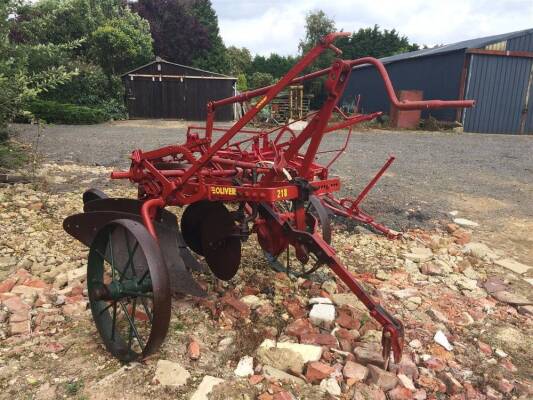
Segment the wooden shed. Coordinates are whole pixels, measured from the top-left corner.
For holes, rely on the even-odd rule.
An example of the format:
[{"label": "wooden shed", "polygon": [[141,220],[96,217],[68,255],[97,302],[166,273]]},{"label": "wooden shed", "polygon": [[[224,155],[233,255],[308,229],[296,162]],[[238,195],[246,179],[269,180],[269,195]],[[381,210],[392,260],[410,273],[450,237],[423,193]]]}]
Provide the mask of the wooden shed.
[{"label": "wooden shed", "polygon": [[[235,92],[236,79],[232,77],[170,62],[157,57],[153,62],[139,67],[122,75],[123,82],[125,86],[125,100],[130,119],[183,119],[197,121],[205,120],[207,102],[233,96]],[[234,119],[234,107],[230,105],[216,109],[216,121],[229,121]]]}]

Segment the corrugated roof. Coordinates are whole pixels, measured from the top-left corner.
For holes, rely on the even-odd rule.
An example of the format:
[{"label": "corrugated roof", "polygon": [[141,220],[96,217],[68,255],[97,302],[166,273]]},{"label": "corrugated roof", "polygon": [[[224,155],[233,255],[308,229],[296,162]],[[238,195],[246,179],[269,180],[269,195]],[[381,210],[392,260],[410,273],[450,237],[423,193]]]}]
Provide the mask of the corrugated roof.
[{"label": "corrugated roof", "polygon": [[143,65],[136,68],[121,75],[123,77],[155,63],[164,63],[181,67],[209,74],[209,76],[218,77],[231,78],[235,79],[237,78],[226,75],[218,73],[197,68],[189,66],[171,62],[163,59],[161,57],[157,56],[155,60]]},{"label": "corrugated roof", "polygon": [[465,49],[476,48],[480,48],[490,44],[510,39],[528,34],[533,33],[533,28],[524,30],[508,33],[467,40],[434,48],[424,49],[419,50],[382,58],[380,60],[385,64],[397,61],[441,54]]}]

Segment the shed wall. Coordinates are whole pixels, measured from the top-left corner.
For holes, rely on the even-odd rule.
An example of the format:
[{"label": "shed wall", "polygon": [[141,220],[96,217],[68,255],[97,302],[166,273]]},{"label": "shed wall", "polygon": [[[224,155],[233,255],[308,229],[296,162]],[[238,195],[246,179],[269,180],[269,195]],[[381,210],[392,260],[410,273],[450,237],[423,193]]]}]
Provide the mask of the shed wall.
[{"label": "shed wall", "polygon": [[[454,52],[425,57],[397,61],[386,65],[387,71],[396,90],[421,90],[425,99],[433,99],[452,100],[458,98],[461,79],[461,75],[464,62],[464,50]],[[352,103],[357,96],[361,94],[360,107],[362,112],[384,111],[388,113],[391,107],[382,82],[376,70],[371,67],[364,67],[353,70],[345,92],[341,100],[341,104]],[[439,120],[453,121],[456,117],[456,110],[450,109],[443,109],[439,110],[424,110],[421,118],[426,118],[430,115]]]},{"label": "shed wall", "polygon": [[470,132],[497,133],[533,133],[532,116],[527,114],[527,90],[531,83],[531,77],[533,65],[533,58],[510,57],[494,55],[472,54],[470,63],[466,94],[466,98],[476,100],[476,106],[466,111],[464,119],[464,130]]},{"label": "shed wall", "polygon": [[528,34],[516,37],[507,41],[507,46],[506,50],[511,51],[526,51],[533,52],[533,33]]},{"label": "shed wall", "polygon": [[[182,79],[169,77],[159,78],[144,77],[134,76],[133,80],[125,75],[124,80],[126,91],[126,100],[130,118],[165,118],[170,119],[205,120],[207,113],[207,102],[232,96],[234,92],[233,87],[234,81],[229,79],[206,79],[186,78]],[[229,121],[234,119],[232,105],[218,108],[215,115],[215,121]]]}]

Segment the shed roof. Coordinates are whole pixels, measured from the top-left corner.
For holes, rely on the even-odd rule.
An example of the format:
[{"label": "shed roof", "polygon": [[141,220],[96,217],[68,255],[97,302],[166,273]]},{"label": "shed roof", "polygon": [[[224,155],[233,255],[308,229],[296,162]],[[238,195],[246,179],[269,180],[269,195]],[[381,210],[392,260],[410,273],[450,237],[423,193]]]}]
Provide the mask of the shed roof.
[{"label": "shed roof", "polygon": [[181,64],[171,62],[163,59],[157,56],[155,60],[143,65],[136,68],[121,75],[121,77],[134,73],[146,67],[156,63],[164,63],[200,72],[203,72],[206,76],[226,78],[230,78],[235,79],[237,78],[226,75],[218,73],[197,68]]},{"label": "shed roof", "polygon": [[480,48],[490,44],[533,33],[533,28],[502,34],[467,40],[438,47],[413,51],[382,58],[379,60],[385,64],[397,61],[428,56],[437,55],[460,50],[475,48]]}]

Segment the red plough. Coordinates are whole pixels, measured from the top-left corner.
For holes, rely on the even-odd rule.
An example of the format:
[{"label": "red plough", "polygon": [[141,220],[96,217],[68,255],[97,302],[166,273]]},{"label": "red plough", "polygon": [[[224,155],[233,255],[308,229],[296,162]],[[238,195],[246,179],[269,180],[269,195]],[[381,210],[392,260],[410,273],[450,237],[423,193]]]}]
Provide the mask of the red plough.
[{"label": "red plough", "polygon": [[[305,75],[300,75],[322,52],[330,50],[341,53],[333,44],[335,39],[348,33],[333,33],[326,36],[276,84],[209,103],[206,127],[189,127],[185,143],[149,151],[133,150],[130,170],[113,172],[112,179],[127,179],[138,186],[138,199],[109,198],[94,188],[84,193],[84,212],[66,218],[64,225],[66,231],[90,247],[87,278],[89,298],[95,323],[108,351],[125,362],[156,352],[166,334],[170,318],[170,299],[173,292],[201,296],[206,294],[190,275],[190,270],[203,270],[189,249],[202,257],[218,279],[230,280],[236,273],[241,262],[241,243],[254,232],[265,255],[274,268],[296,275],[308,275],[322,266],[328,266],[367,307],[370,313],[383,327],[383,355],[388,361],[391,351],[397,362],[401,356],[404,337],[403,325],[367,294],[342,263],[331,246],[330,217],[332,213],[367,224],[391,238],[399,234],[378,223],[359,208],[361,203],[395,158],[390,158],[357,198],[338,199],[332,194],[340,189],[340,178],[330,175],[329,168],[346,148],[353,125],[376,118],[382,113],[350,116],[343,114],[337,106],[354,66],[371,64],[379,71],[392,105],[402,110],[448,107],[471,107],[473,101],[425,101],[399,102],[383,65],[376,59],[367,57],[352,61],[335,59],[329,68]],[[290,124],[267,131],[248,130],[243,128],[286,86],[326,75],[324,85],[329,95],[321,109],[308,117],[308,125],[300,132],[293,131]],[[255,105],[229,129],[214,128],[214,116],[218,107],[259,98]],[[346,143],[325,166],[318,163],[319,147],[325,135],[341,129],[349,129]],[[179,224],[175,215],[164,209],[168,206],[186,207]],[[341,115],[341,122],[329,122],[333,113]]]}]

